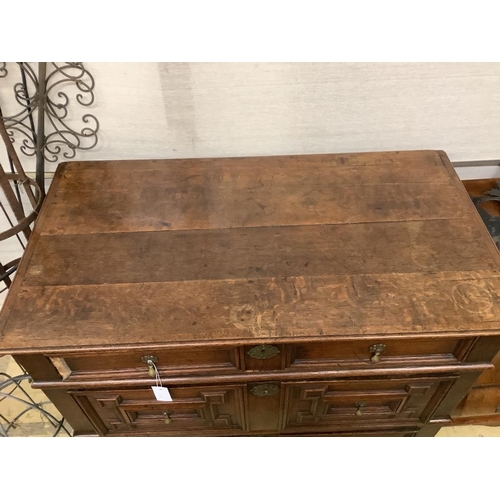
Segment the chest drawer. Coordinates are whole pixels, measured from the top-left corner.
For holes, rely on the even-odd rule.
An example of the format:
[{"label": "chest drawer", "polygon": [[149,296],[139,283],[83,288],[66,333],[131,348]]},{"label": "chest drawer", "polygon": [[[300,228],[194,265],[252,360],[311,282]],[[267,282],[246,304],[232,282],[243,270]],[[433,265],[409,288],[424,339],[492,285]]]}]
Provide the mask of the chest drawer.
[{"label": "chest drawer", "polygon": [[312,342],[293,345],[290,350],[289,368],[293,370],[324,369],[333,368],[341,366],[352,367],[403,366],[412,364],[419,365],[440,365],[462,361],[468,350],[474,343],[476,339],[443,338],[445,339],[394,339],[339,341]]},{"label": "chest drawer", "polygon": [[339,429],[352,428],[375,427],[388,424],[392,421],[396,424],[416,425],[424,422],[431,414],[435,405],[439,403],[440,395],[446,392],[456,377],[427,377],[380,380],[373,379],[363,380],[292,383],[283,383],[285,407],[282,429],[288,429],[305,427],[310,428],[316,427],[323,428],[335,427]]},{"label": "chest drawer", "polygon": [[232,386],[182,387],[168,388],[172,397],[172,402],[157,401],[151,388],[96,391],[69,391],[86,414],[98,432],[102,435],[195,435],[202,431],[212,431],[215,435],[220,431],[241,430],[245,429],[243,413],[243,386],[233,385]]},{"label": "chest drawer", "polygon": [[239,355],[237,349],[230,347],[180,347],[176,348],[146,348],[132,352],[96,353],[89,353],[67,356],[63,358],[51,358],[53,363],[64,378],[107,379],[155,378],[154,365],[163,376],[177,375],[230,373],[240,369]]}]

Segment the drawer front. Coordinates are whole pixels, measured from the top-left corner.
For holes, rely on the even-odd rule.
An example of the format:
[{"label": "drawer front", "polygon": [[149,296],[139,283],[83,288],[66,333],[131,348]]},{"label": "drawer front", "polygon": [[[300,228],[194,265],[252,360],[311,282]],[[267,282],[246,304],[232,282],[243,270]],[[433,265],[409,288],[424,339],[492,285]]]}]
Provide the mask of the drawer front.
[{"label": "drawer front", "polygon": [[165,376],[172,375],[206,374],[229,373],[240,369],[238,350],[232,347],[224,348],[212,348],[208,347],[190,348],[179,347],[167,349],[143,349],[132,352],[95,354],[95,353],[67,356],[63,358],[52,358],[53,363],[64,378],[77,377],[96,379],[154,377],[154,370],[150,372],[150,367],[147,362],[147,358],[153,360],[159,372]]},{"label": "drawer front", "polygon": [[98,391],[70,391],[100,435],[195,435],[199,433],[217,434],[221,431],[244,430],[243,393],[243,386],[234,385],[214,387],[181,387],[169,388],[172,402],[156,401],[152,388]]},{"label": "drawer front", "polygon": [[371,379],[367,380],[335,381],[295,383],[283,383],[285,407],[282,429],[303,428],[323,428],[336,427],[345,431],[349,429],[375,428],[379,425],[392,425],[391,421],[396,424],[415,425],[425,422],[431,416],[434,409],[456,378],[455,376],[447,377],[429,377],[382,380]]},{"label": "drawer front", "polygon": [[284,344],[255,344],[238,347],[177,347],[157,349],[138,349],[132,352],[115,353],[85,353],[56,358],[52,357],[52,362],[64,379],[91,380],[154,378],[154,373],[147,364],[147,359],[152,359],[161,375],[165,376],[212,375],[242,372],[275,371],[295,371],[328,370],[338,368],[397,367],[452,364],[462,360],[476,339],[449,339],[418,340],[396,339],[312,342],[288,345]]},{"label": "drawer front", "polygon": [[444,338],[446,339],[391,339],[369,340],[313,342],[294,345],[290,350],[288,368],[294,370],[325,369],[344,365],[350,367],[405,366],[410,363],[420,365],[455,363],[462,360],[476,339]]}]

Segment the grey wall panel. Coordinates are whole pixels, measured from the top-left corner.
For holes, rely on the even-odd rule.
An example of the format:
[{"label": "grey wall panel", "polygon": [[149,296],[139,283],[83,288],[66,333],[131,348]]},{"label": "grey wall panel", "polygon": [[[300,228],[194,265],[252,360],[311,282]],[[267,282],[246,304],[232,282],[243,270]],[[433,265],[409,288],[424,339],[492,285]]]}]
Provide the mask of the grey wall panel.
[{"label": "grey wall panel", "polygon": [[[147,158],[265,155],[419,149],[444,149],[453,161],[500,158],[500,63],[86,63],[96,78],[96,102],[93,112],[102,123],[98,148],[78,155],[83,159]],[[0,98],[5,99],[5,83],[1,82]]]}]

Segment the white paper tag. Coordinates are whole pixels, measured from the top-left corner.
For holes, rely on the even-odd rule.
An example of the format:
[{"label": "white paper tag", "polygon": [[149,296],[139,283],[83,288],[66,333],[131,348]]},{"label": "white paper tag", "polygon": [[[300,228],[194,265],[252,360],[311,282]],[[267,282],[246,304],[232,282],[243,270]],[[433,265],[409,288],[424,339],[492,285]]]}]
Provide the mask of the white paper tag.
[{"label": "white paper tag", "polygon": [[155,396],[158,401],[173,401],[168,389],[166,387],[152,386],[153,391]]}]

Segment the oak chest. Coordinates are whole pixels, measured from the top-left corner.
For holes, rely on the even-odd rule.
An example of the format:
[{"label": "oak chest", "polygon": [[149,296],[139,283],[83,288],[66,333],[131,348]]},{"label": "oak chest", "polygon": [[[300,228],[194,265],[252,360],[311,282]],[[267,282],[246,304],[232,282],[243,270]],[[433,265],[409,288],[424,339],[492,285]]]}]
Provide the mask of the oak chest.
[{"label": "oak chest", "polygon": [[[434,151],[181,160],[72,162],[60,164],[0,318],[0,352],[13,354],[68,420],[77,434],[185,436],[198,435],[434,435],[484,371],[500,348],[500,256],[445,154]],[[167,387],[168,395],[158,399],[151,386]]]}]

